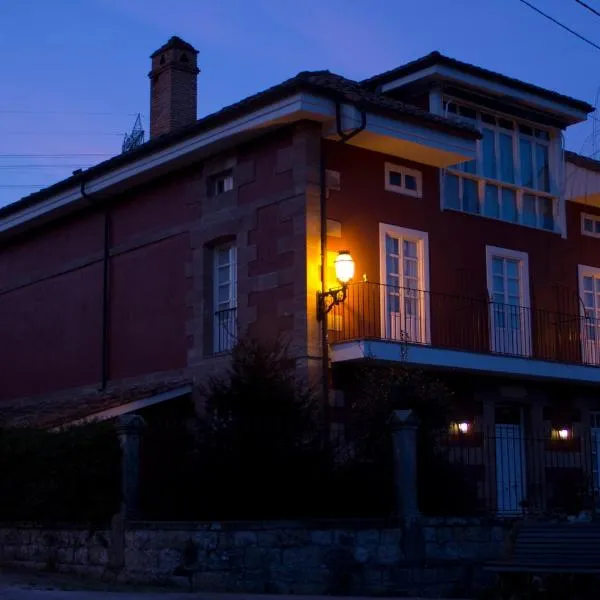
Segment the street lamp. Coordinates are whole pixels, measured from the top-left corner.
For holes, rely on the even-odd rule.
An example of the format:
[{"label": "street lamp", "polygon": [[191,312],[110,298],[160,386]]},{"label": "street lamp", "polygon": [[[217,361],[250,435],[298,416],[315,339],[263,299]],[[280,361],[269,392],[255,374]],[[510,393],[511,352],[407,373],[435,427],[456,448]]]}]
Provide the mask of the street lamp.
[{"label": "street lamp", "polygon": [[347,296],[347,286],[354,276],[355,270],[355,264],[350,252],[347,249],[339,252],[334,262],[334,266],[337,280],[340,284],[340,287],[331,289],[325,292],[318,292],[317,318],[321,320],[334,306],[344,302]]}]

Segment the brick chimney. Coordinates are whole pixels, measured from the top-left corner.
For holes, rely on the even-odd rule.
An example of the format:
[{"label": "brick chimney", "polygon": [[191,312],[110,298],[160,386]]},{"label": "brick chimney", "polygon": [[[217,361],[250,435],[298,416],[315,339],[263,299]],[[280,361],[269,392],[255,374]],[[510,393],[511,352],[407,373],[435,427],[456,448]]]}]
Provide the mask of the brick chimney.
[{"label": "brick chimney", "polygon": [[159,136],[194,123],[197,119],[197,76],[199,72],[197,65],[197,59],[198,51],[188,43],[175,36],[151,55],[152,67],[149,75],[151,83],[150,132],[150,139]]}]

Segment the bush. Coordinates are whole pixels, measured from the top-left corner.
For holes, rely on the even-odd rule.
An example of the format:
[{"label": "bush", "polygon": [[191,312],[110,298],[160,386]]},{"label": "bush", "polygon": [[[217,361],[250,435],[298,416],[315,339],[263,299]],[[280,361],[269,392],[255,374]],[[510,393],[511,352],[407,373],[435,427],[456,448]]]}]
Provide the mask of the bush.
[{"label": "bush", "polygon": [[54,432],[23,428],[0,430],[0,521],[72,522],[105,523],[120,507],[120,448],[114,426],[108,423],[95,423]]}]

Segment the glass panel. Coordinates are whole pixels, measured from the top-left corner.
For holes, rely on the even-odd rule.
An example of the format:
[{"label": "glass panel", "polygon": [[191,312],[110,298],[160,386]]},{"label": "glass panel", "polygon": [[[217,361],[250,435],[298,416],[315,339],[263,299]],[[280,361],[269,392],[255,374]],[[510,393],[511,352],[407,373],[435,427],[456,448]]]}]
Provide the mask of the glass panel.
[{"label": "glass panel", "polygon": [[505,129],[512,130],[514,127],[514,123],[510,120],[499,118],[498,119],[498,126]]},{"label": "glass panel", "polygon": [[479,214],[478,189],[477,182],[469,179],[463,179],[463,211]]},{"label": "glass panel", "polygon": [[502,133],[499,140],[500,144],[500,179],[510,183],[514,183],[514,168],[513,145],[513,140],[511,135]]},{"label": "glass panel", "polygon": [[584,305],[587,308],[593,308],[594,306],[594,294],[590,292],[585,292],[583,297]]},{"label": "glass panel", "polygon": [[476,119],[476,110],[468,107],[462,106],[461,106],[459,110],[460,110],[460,115],[463,117],[470,119]]},{"label": "glass panel", "polygon": [[405,297],[404,302],[405,312],[405,316],[413,316],[413,317],[418,315],[417,306],[417,300],[414,298]]},{"label": "glass panel", "polygon": [[499,212],[498,187],[490,184],[486,184],[485,189],[484,213],[486,216],[499,218]]},{"label": "glass panel", "polygon": [[506,269],[507,277],[512,278],[519,278],[519,262],[515,260],[506,259]]},{"label": "glass panel", "polygon": [[387,285],[392,287],[395,288],[399,287],[399,279],[397,274],[392,274],[388,273],[387,278]]},{"label": "glass panel", "polygon": [[538,139],[548,140],[550,139],[549,132],[537,129],[535,131],[535,137],[540,138]]},{"label": "glass panel", "polygon": [[523,194],[523,224],[533,226],[537,226],[536,203],[536,197],[530,194]]},{"label": "glass panel", "polygon": [[532,136],[533,134],[533,129],[530,127],[525,125],[519,124],[519,131],[524,134],[527,135]]},{"label": "glass panel", "polygon": [[217,251],[217,264],[221,266],[221,265],[225,265],[229,263],[230,259],[230,248],[219,248]]},{"label": "glass panel", "polygon": [[398,172],[394,171],[389,171],[389,184],[393,186],[396,186],[401,187],[402,185],[402,174]]},{"label": "glass panel", "polygon": [[218,294],[217,298],[219,303],[223,303],[228,301],[230,296],[229,291],[229,286],[230,285],[226,284],[218,287]]},{"label": "glass panel", "polygon": [[465,172],[468,173],[475,174],[476,172],[476,160],[472,160],[461,164],[460,169]]},{"label": "glass panel", "polygon": [[409,261],[405,261],[405,271],[404,275],[407,277],[413,278],[417,278],[417,261],[413,260],[407,260]]},{"label": "glass panel", "polygon": [[417,189],[417,181],[415,176],[411,175],[405,175],[405,187],[407,190],[411,190],[416,191]]},{"label": "glass panel", "polygon": [[594,230],[594,222],[590,219],[584,218],[583,223],[583,227],[584,231],[591,232],[595,231]]},{"label": "glass panel", "polygon": [[483,132],[483,138],[482,142],[483,148],[483,173],[485,177],[496,178],[495,138],[494,131],[484,127]]},{"label": "glass panel", "polygon": [[598,234],[600,233],[600,219],[599,221],[595,221],[594,226],[594,232]]},{"label": "glass panel", "polygon": [[520,139],[520,156],[521,178],[521,184],[525,187],[533,188],[533,177],[532,154],[532,143],[528,140],[524,139]]},{"label": "glass panel", "polygon": [[400,300],[399,295],[395,294],[389,294],[388,297],[388,310],[393,313],[399,313],[400,311]]},{"label": "glass panel", "polygon": [[218,270],[218,283],[221,284],[225,283],[229,283],[230,279],[230,271],[229,266],[225,266],[223,267],[219,267]]},{"label": "glass panel", "polygon": [[544,145],[536,144],[536,164],[537,188],[545,191],[549,191],[549,160],[548,147]]},{"label": "glass panel", "polygon": [[541,197],[538,200],[539,211],[541,216],[541,224],[542,228],[549,230],[554,230],[553,200],[550,198]]},{"label": "glass panel", "polygon": [[497,293],[503,300],[504,290],[504,278],[498,275],[494,275],[493,277],[492,290],[496,296]]},{"label": "glass panel", "polygon": [[485,123],[496,125],[496,120],[495,116],[486,113],[482,113],[481,116],[482,121]]},{"label": "glass panel", "polygon": [[386,258],[386,268],[388,276],[398,274],[398,258],[387,253]]},{"label": "glass panel", "polygon": [[518,217],[516,199],[516,195],[514,191],[509,189],[504,188],[502,191],[501,216],[502,219],[512,222],[518,222]]},{"label": "glass panel", "polygon": [[404,256],[407,257],[411,257],[416,258],[417,256],[417,247],[416,243],[412,241],[404,240],[403,244],[403,248]]},{"label": "glass panel", "polygon": [[583,278],[583,286],[585,291],[592,291],[593,289],[593,281],[592,277],[586,276],[584,277]]},{"label": "glass panel", "polygon": [[518,296],[520,292],[519,291],[519,283],[517,279],[509,278],[507,281],[507,290],[508,294],[514,296]]},{"label": "glass panel", "polygon": [[386,252],[389,253],[393,254],[398,255],[399,248],[398,245],[398,239],[390,236],[386,236]]},{"label": "glass panel", "polygon": [[457,176],[446,173],[444,179],[444,205],[449,208],[460,209],[459,190],[459,181]]},{"label": "glass panel", "polygon": [[503,259],[497,258],[493,258],[492,263],[492,270],[493,274],[498,275],[503,275],[504,270],[503,269],[504,263]]},{"label": "glass panel", "polygon": [[595,290],[597,293],[600,292],[600,278],[596,278],[594,279],[595,283]]},{"label": "glass panel", "polygon": [[403,286],[405,290],[417,290],[417,283],[416,279],[409,277],[405,277],[404,279]]}]

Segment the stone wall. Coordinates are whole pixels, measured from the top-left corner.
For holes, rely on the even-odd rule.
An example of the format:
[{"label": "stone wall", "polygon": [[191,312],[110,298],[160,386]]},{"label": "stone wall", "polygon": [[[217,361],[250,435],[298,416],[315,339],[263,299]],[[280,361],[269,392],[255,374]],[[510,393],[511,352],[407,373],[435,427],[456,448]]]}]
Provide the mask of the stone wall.
[{"label": "stone wall", "polygon": [[47,569],[113,578],[123,581],[188,584],[190,579],[198,590],[261,593],[390,595],[417,594],[467,594],[482,583],[480,564],[501,554],[510,528],[506,522],[469,519],[429,519],[410,529],[379,521],[295,523],[129,523],[125,530],[113,526],[113,531],[54,530],[32,527],[0,528],[0,565]]}]

